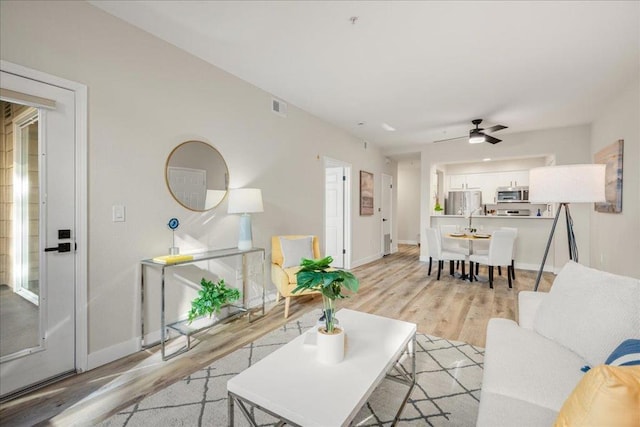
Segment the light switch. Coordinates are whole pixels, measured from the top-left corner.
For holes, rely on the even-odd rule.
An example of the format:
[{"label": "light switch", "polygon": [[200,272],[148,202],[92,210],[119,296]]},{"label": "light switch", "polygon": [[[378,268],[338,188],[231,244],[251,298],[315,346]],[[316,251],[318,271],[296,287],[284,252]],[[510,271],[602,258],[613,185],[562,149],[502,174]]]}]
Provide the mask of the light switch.
[{"label": "light switch", "polygon": [[113,205],[112,208],[112,218],[113,222],[125,222],[125,206],[121,205]]}]

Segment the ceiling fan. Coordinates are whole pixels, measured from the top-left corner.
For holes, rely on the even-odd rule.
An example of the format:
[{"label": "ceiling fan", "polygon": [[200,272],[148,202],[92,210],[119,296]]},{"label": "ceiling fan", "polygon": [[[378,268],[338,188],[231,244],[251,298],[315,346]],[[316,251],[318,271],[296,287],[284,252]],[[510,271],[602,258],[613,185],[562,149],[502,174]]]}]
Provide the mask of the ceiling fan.
[{"label": "ceiling fan", "polygon": [[[509,127],[502,125],[495,125],[488,128],[480,128],[479,126],[484,119],[473,119],[472,124],[475,125],[475,129],[470,129],[469,134],[469,143],[480,143],[487,142],[492,144],[496,144],[502,140],[487,134],[487,132],[495,132]],[[466,138],[464,135],[459,137],[451,138],[441,140],[433,141],[436,142],[441,142],[464,138]]]}]

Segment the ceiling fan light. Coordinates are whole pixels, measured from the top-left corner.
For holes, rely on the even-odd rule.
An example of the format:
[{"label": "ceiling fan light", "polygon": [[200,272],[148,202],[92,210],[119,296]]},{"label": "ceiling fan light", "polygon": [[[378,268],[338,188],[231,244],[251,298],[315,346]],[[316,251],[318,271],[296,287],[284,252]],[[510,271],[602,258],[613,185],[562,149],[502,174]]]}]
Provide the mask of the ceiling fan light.
[{"label": "ceiling fan light", "polygon": [[485,135],[481,132],[477,130],[473,130],[470,132],[469,143],[474,144],[481,143],[485,142]]}]

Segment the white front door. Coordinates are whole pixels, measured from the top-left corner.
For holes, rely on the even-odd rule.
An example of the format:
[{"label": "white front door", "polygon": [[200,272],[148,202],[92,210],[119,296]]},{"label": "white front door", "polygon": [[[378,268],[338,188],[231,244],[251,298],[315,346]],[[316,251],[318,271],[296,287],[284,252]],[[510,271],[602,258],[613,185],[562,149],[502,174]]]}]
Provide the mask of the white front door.
[{"label": "white front door", "polygon": [[[19,390],[76,370],[75,314],[76,234],[76,177],[75,92],[2,71],[0,82],[3,92],[3,119],[5,124],[2,135],[4,146],[2,173],[4,182],[8,184],[3,200],[2,219],[10,243],[2,246],[4,265],[0,294],[2,315],[0,347],[0,396],[4,396]],[[36,338],[22,342],[15,341],[29,332]],[[35,108],[23,108],[24,103]],[[7,94],[17,94],[19,99]]]},{"label": "white front door", "polygon": [[346,176],[343,167],[327,167],[325,173],[325,256],[331,256],[334,260],[332,266],[338,268],[344,268],[345,264],[344,223],[344,182]]},{"label": "white front door", "polygon": [[382,239],[383,255],[389,255],[392,250],[392,183],[393,177],[382,173],[382,200],[381,207],[382,229]]}]

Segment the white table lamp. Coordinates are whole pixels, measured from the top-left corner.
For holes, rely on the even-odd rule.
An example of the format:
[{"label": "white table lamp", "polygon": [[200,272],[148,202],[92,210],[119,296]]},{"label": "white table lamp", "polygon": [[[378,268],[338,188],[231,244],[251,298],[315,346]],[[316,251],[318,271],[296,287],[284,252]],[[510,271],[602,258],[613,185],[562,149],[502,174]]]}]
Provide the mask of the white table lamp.
[{"label": "white table lamp", "polygon": [[578,251],[573,230],[573,221],[570,214],[569,203],[592,203],[605,201],[605,164],[579,164],[577,165],[565,165],[534,168],[530,170],[529,185],[529,203],[560,203],[551,230],[549,238],[535,284],[534,290],[537,291],[539,283],[558,219],[563,206],[565,210],[570,260],[578,261]]},{"label": "white table lamp", "polygon": [[263,206],[261,190],[252,188],[243,188],[239,189],[232,189],[229,194],[228,213],[233,214],[241,214],[238,247],[238,249],[243,250],[251,249],[253,246],[252,242],[251,213],[258,213],[264,211]]}]

